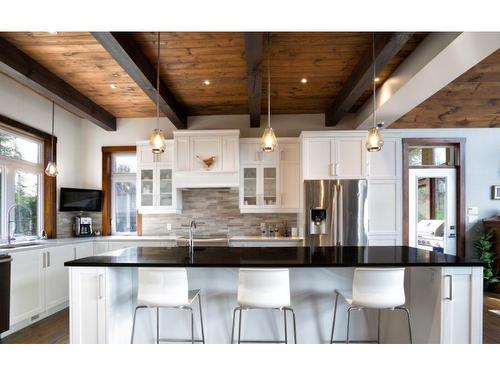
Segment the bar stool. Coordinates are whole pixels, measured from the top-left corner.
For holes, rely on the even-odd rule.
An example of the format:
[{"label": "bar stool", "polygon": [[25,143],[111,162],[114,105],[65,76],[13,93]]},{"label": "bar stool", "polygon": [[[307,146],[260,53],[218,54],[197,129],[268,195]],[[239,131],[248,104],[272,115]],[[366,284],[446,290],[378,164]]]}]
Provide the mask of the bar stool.
[{"label": "bar stool", "polygon": [[405,311],[407,316],[410,343],[413,343],[412,336],[410,313],[408,309],[403,306],[405,302],[404,279],[405,268],[356,268],[354,274],[352,290],[343,291],[339,290],[335,290],[335,303],[332,326],[330,343],[334,343],[333,339],[337,310],[338,297],[342,296],[349,306],[347,313],[347,332],[346,343],[349,343],[350,315],[353,310],[359,311],[365,309],[378,309],[378,319],[377,342],[380,343],[380,310],[384,309]]},{"label": "bar stool", "polygon": [[[205,343],[202,309],[200,293],[200,289],[192,290],[188,290],[188,283],[187,272],[185,268],[138,268],[138,288],[137,305],[134,312],[133,323],[131,338],[131,344],[133,343],[134,337],[137,310],[142,309],[156,308],[156,342],[158,345],[161,341],[180,342],[200,342]],[[159,322],[159,313],[161,308],[177,309],[190,311],[191,315],[191,339],[183,340],[160,339],[159,334],[160,329]],[[196,298],[198,298],[200,321],[202,340],[195,340],[194,335],[194,317],[192,305]]]},{"label": "bar stool", "polygon": [[[231,345],[234,341],[234,332],[235,328],[236,312],[239,311],[238,337],[238,345],[242,342],[265,343],[288,343],[287,328],[287,311],[292,312],[294,335],[294,342],[297,343],[296,328],[296,322],[294,310],[290,306],[289,269],[239,269],[239,280],[237,296],[238,307],[233,310],[233,314],[231,340]],[[284,341],[261,341],[241,340],[242,311],[247,311],[253,309],[269,309],[283,311],[284,323]]]}]

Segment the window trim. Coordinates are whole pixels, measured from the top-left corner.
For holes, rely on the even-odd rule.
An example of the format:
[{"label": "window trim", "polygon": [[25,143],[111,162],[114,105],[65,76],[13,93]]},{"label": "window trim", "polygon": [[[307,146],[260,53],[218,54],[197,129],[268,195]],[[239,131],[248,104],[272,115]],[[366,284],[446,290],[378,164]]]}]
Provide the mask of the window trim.
[{"label": "window trim", "polygon": [[[41,159],[42,166],[46,165],[52,157],[55,162],[57,162],[57,144],[58,138],[54,135],[54,150],[52,149],[51,134],[5,116],[0,114],[0,128],[17,133],[22,136],[26,136],[31,138],[40,140],[43,144]],[[42,185],[43,197],[43,215],[41,215],[43,226],[48,238],[57,238],[57,177],[50,177],[43,173]]]},{"label": "window trim", "polygon": [[[111,235],[112,233],[111,223],[112,219],[112,206],[111,202],[112,196],[111,172],[112,153],[136,152],[136,146],[104,146],[101,148],[102,154],[102,190],[103,194],[102,205],[102,220],[101,235]],[[141,235],[140,223],[140,215],[138,215],[136,223],[137,227],[137,234]]]},{"label": "window trim", "polygon": [[114,172],[114,158],[118,155],[135,155],[134,152],[128,151],[121,152],[115,152],[111,154],[111,164],[110,168],[111,178],[111,235],[137,235],[137,224],[136,227],[136,231],[132,232],[120,232],[116,230],[116,209],[115,211],[116,203],[115,182],[132,182],[137,186],[137,171],[133,173],[126,173]]}]

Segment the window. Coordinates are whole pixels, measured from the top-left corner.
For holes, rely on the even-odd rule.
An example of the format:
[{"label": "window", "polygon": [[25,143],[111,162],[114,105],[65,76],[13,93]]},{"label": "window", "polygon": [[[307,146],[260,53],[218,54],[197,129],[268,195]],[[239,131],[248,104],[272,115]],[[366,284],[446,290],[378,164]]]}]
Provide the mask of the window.
[{"label": "window", "polygon": [[113,153],[111,160],[112,166],[111,184],[112,198],[112,234],[131,234],[136,233],[136,173],[137,165],[135,153]]},{"label": "window", "polygon": [[408,148],[408,162],[409,166],[454,166],[454,146],[412,146]]},{"label": "window", "polygon": [[[42,182],[43,166],[41,160],[42,142],[38,140],[2,129],[0,129],[0,206],[1,233],[4,241],[9,236],[17,240],[28,239],[39,235],[43,226],[42,203]],[[10,233],[7,232],[10,227]]]}]

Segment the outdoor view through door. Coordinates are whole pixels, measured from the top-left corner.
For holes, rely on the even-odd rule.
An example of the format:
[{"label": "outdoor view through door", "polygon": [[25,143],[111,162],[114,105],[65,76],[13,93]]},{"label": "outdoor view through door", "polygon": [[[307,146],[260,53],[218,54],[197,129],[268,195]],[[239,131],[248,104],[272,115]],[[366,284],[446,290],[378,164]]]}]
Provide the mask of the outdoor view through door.
[{"label": "outdoor view through door", "polygon": [[443,252],[447,254],[458,255],[457,248],[461,243],[457,242],[457,235],[462,233],[459,228],[460,220],[458,216],[460,212],[459,206],[461,201],[460,190],[460,175],[457,171],[460,165],[460,150],[456,143],[436,139],[418,142],[420,140],[404,140],[404,194],[405,238],[407,245],[431,251]]}]

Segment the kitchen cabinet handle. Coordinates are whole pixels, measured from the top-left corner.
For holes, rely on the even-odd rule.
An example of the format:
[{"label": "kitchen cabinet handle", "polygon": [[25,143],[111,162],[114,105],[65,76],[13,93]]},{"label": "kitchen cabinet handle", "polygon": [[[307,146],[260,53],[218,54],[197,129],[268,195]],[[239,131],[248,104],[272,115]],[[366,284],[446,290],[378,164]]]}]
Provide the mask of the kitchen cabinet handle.
[{"label": "kitchen cabinet handle", "polygon": [[46,254],[47,253],[43,252],[43,268],[46,268]]},{"label": "kitchen cabinet handle", "polygon": [[76,247],[74,247],[74,259],[78,258],[77,257],[77,254]]},{"label": "kitchen cabinet handle", "polygon": [[102,299],[103,297],[103,276],[104,275],[100,274],[98,276],[98,289],[99,299]]},{"label": "kitchen cabinet handle", "polygon": [[334,176],[335,174],[334,168],[334,164],[332,163],[330,163],[329,166],[330,171],[328,172],[330,172],[330,176]]},{"label": "kitchen cabinet handle", "polygon": [[453,298],[453,280],[452,275],[446,275],[443,277],[449,277],[449,296],[444,298],[446,299],[444,300],[450,300],[450,302]]},{"label": "kitchen cabinet handle", "polygon": [[47,252],[47,267],[50,267],[50,252]]}]

